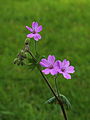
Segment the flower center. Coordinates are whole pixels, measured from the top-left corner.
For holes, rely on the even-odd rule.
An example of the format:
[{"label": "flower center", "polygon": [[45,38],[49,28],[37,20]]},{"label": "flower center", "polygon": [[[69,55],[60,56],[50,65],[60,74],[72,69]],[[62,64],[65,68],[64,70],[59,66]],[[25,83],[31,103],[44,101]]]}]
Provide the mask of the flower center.
[{"label": "flower center", "polygon": [[36,34],[35,30],[34,29],[33,34]]},{"label": "flower center", "polygon": [[53,65],[51,65],[50,64],[49,69],[52,69],[53,67]]},{"label": "flower center", "polygon": [[62,68],[61,71],[64,72],[65,72],[65,68]]}]

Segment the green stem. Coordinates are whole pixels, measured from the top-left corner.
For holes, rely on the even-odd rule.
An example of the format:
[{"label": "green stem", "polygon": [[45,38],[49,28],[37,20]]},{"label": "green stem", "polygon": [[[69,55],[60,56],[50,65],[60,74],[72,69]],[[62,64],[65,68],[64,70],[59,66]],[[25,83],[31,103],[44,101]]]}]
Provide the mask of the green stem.
[{"label": "green stem", "polygon": [[35,55],[37,52],[37,42],[35,40]]},{"label": "green stem", "polygon": [[[42,76],[50,89],[53,94],[56,98],[60,106],[64,116],[64,119],[67,120],[67,118],[65,110],[62,102],[58,97],[53,89],[51,85],[48,81],[48,80],[41,70],[39,63],[37,67]],[[31,51],[27,51],[32,57],[35,61],[37,64],[37,61],[35,57],[34,56]]]},{"label": "green stem", "polygon": [[55,85],[57,94],[59,97],[59,92],[57,82],[57,76],[55,76]]}]

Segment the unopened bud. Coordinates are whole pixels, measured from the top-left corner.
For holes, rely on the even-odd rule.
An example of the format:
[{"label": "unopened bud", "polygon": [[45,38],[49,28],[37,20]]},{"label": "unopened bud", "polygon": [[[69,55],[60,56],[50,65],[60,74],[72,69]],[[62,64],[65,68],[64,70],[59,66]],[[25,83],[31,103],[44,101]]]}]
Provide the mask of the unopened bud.
[{"label": "unopened bud", "polygon": [[30,39],[28,38],[26,38],[25,43],[25,45],[28,45],[30,43]]},{"label": "unopened bud", "polygon": [[30,45],[29,47],[30,41],[30,39],[28,38],[26,38],[25,43],[25,52],[29,51],[30,49]]},{"label": "unopened bud", "polygon": [[30,49],[30,48],[29,44],[26,45],[25,43],[25,52],[29,51]]}]

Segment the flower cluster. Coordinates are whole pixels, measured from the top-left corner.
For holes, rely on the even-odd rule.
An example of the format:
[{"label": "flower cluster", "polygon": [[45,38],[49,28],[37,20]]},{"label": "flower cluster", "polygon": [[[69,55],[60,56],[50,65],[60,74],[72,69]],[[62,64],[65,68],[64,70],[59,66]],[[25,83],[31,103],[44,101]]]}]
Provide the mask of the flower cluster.
[{"label": "flower cluster", "polygon": [[[70,73],[74,73],[75,71],[73,66],[70,66],[70,62],[65,59],[61,62],[60,60],[55,61],[55,56],[53,56],[49,55],[47,59],[41,59],[40,64],[41,66],[47,68],[41,71],[45,74],[57,75],[55,74],[61,74],[65,77],[63,78],[70,79],[71,79],[71,77]],[[40,36],[39,32],[42,31],[42,26],[41,25],[39,26],[37,22],[33,22],[32,24],[32,28],[27,26],[26,27],[31,33],[27,35],[27,38],[34,38],[35,41],[39,41],[37,40],[41,39],[41,34]]]},{"label": "flower cluster", "polygon": [[47,68],[41,71],[45,74],[48,74],[55,75],[59,73],[63,75],[65,77],[63,78],[70,79],[71,79],[71,77],[70,73],[74,73],[75,71],[73,66],[70,66],[70,62],[65,59],[61,62],[60,60],[55,61],[55,56],[53,56],[49,55],[47,59],[43,59],[40,61],[40,65],[43,67],[45,67]]}]

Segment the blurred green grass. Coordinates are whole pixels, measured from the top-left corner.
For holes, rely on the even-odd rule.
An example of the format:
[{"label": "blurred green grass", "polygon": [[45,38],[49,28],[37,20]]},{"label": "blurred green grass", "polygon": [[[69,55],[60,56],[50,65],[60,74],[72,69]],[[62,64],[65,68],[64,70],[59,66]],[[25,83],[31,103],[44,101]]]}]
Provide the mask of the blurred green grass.
[{"label": "blurred green grass", "polygon": [[[0,17],[1,15],[0,22],[0,120],[49,120],[54,120],[58,119],[62,120],[63,118],[62,114],[61,114],[58,106],[45,105],[44,103],[48,98],[52,96],[47,86],[44,82],[38,71],[36,70],[32,72],[24,67],[20,67],[13,65],[13,61],[17,54],[19,50],[23,47],[24,41],[28,32],[25,28],[25,25],[31,25],[32,21],[37,21],[43,25],[42,40],[38,42],[38,49],[40,52],[40,54],[44,54],[47,56],[50,54],[55,55],[57,59],[63,60],[65,58],[71,61],[71,63],[75,68],[76,72],[72,76],[72,80],[65,80],[62,76],[58,78],[58,84],[61,92],[68,97],[71,102],[72,106],[72,111],[67,111],[68,116],[69,120],[90,120],[90,107],[89,103],[90,97],[90,82],[89,77],[90,79],[90,72],[89,74],[90,68],[90,32],[90,0],[75,0],[77,1],[69,0],[32,0],[14,0],[16,1],[8,0],[4,1],[0,0]],[[51,76],[50,81],[54,86],[54,82]],[[33,45],[33,40],[32,43]]]}]

